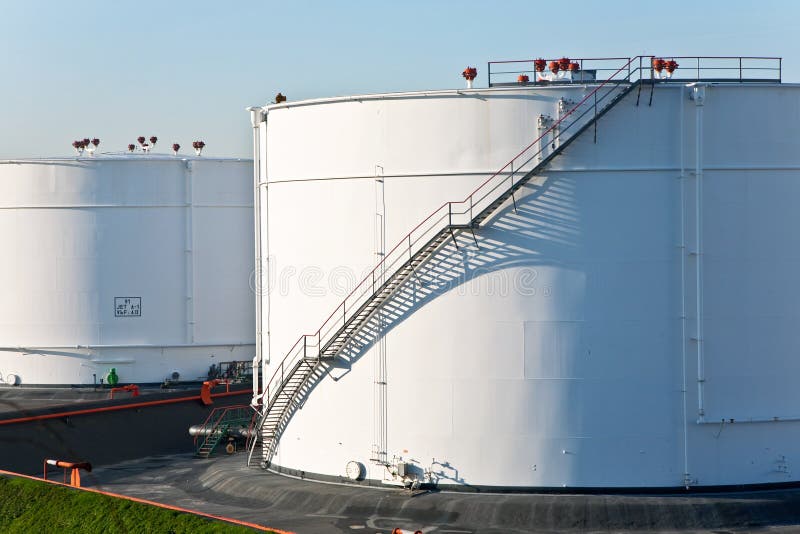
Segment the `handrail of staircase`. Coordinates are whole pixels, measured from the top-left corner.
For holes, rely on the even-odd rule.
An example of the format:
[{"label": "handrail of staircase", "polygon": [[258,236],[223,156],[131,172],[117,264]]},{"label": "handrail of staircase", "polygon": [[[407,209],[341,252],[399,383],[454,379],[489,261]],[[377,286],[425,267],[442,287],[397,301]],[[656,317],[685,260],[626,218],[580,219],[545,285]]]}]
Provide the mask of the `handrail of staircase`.
[{"label": "handrail of staircase", "polygon": [[[209,413],[207,417],[203,423],[202,423],[201,427],[205,428],[205,427],[209,426],[209,423],[214,416],[218,411],[226,409],[228,407],[214,407]],[[202,436],[198,435],[194,436],[193,443],[196,447],[198,439]]]},{"label": "handrail of staircase", "polygon": [[511,166],[518,158],[560,126],[561,123],[579,107],[606,85],[615,77],[629,66],[635,58],[628,58],[627,62],[593,90],[557,121],[556,121],[538,137],[482,183],[462,201],[445,202],[419,223],[400,240],[368,274],[345,298],[343,302],[325,319],[321,328],[309,337],[318,336],[325,324],[344,306],[344,302],[352,296],[363,284],[369,280],[374,272],[386,262],[387,258],[410,238],[412,234],[437,214],[440,210],[453,204],[463,204],[469,201],[481,189]]},{"label": "handrail of staircase", "polygon": [[247,436],[245,442],[245,450],[250,450],[254,440],[257,441],[257,435],[256,424],[258,420],[258,412],[253,410],[251,406],[247,406],[251,411],[251,418],[250,422],[248,426],[248,431]]},{"label": "handrail of staircase", "polygon": [[[560,127],[566,118],[571,116],[576,110],[610,83],[631,82],[634,75],[638,73],[641,80],[645,73],[650,73],[647,78],[652,78],[650,56],[637,56],[627,59],[626,63],[586,95],[534,140],[496,172],[490,176],[462,201],[445,202],[420,222],[399,241],[352,290],[324,321],[315,334],[302,334],[286,354],[263,389],[259,399],[266,399],[268,405],[272,392],[281,390],[283,383],[291,376],[287,374],[301,358],[314,359],[319,357],[323,347],[323,334],[327,335],[331,330],[338,331],[338,325],[347,323],[348,302],[359,289],[366,289],[370,280],[374,291],[377,276],[379,280],[382,273],[392,274],[388,267],[400,262],[405,263],[412,255],[412,244],[429,241],[425,237],[432,230],[441,231],[449,226],[429,225],[421,235],[413,239],[413,234],[433,219],[437,222],[448,221],[448,225],[452,225],[453,205],[469,205],[466,210],[455,214],[473,213],[475,206],[475,200],[482,201],[501,184],[496,185],[488,190],[480,198],[475,196],[494,179],[502,175],[510,168],[512,181],[515,173],[521,172],[522,165],[513,170],[513,166],[517,159]],[[389,258],[402,247],[403,255],[388,262]],[[524,162],[523,166],[544,151],[543,147]],[[585,110],[577,119],[567,126],[564,130],[572,126],[590,110]],[[630,70],[635,60],[639,60],[640,67]],[[355,303],[351,303],[349,310],[354,311],[360,307]],[[373,294],[363,291],[357,298]],[[642,65],[642,58],[648,58],[646,67]],[[626,76],[616,80],[617,76],[624,71]],[[611,94],[612,88],[603,98]],[[312,348],[312,354],[308,353],[308,348]],[[338,322],[341,313],[342,323]]]},{"label": "handrail of staircase", "polygon": [[[511,162],[478,186],[473,192],[460,202],[449,202],[452,215],[461,215],[470,214],[470,218],[473,218],[474,206],[485,199],[505,183],[505,179],[494,186],[485,190],[476,200],[476,196],[487,184],[505,171]],[[559,139],[568,130],[579,123],[590,112],[597,114],[598,104],[611,95],[614,89],[610,89],[599,98],[596,97],[594,103],[572,119],[573,120],[558,132]],[[593,94],[590,93],[573,107],[552,125],[551,131],[557,129],[564,120],[575,113]],[[514,185],[513,178],[522,168],[544,152],[545,148],[540,148],[519,165],[515,171],[512,167],[510,175],[511,185]],[[512,159],[514,161],[547,136],[547,131],[542,136],[529,145]],[[638,73],[649,73],[652,81],[652,69],[646,69],[639,67],[630,71],[629,78]],[[466,208],[462,211],[453,211],[452,205],[464,204]],[[642,58],[644,56],[638,56],[633,60]],[[602,85],[596,89],[602,89]]]},{"label": "handrail of staircase", "polygon": [[618,74],[628,67],[634,59],[638,59],[638,55],[637,58],[631,58],[628,62],[616,71],[596,88],[588,94],[559,119],[552,124],[545,132],[532,142],[516,155],[499,170],[482,183],[460,203],[464,203],[474,196],[484,186],[512,165],[514,161],[543,139],[550,133],[559,127],[562,122],[568,117],[572,115],[580,106],[587,102],[588,99],[593,96],[613,79]]},{"label": "handrail of staircase", "polygon": [[204,435],[200,446],[202,447],[206,445],[210,440],[214,438],[214,434],[218,429],[226,414],[228,410],[228,407],[223,407],[219,409],[221,412],[211,427],[208,433]]}]

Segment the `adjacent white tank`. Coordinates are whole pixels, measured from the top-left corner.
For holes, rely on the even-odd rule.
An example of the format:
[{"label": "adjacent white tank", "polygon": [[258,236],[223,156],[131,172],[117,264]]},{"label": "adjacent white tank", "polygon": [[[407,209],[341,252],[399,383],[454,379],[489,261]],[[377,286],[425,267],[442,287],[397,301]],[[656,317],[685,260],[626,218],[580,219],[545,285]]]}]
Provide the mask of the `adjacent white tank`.
[{"label": "adjacent white tank", "polygon": [[181,381],[206,379],[210,365],[233,360],[250,360],[254,352],[254,315],[249,280],[253,269],[252,160],[136,155],[0,161],[0,242],[4,256],[0,270],[0,376],[5,383],[38,384],[100,384],[113,367],[121,383],[144,383],[176,378]]}]

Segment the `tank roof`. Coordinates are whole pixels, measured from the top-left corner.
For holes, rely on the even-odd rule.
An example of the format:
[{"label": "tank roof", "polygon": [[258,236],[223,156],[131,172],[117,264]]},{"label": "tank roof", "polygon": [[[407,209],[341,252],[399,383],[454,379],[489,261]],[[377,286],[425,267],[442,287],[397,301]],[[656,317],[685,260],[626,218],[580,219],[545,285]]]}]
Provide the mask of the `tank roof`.
[{"label": "tank roof", "polygon": [[108,152],[92,155],[80,155],[45,157],[27,158],[17,158],[0,160],[0,164],[39,163],[54,163],[73,162],[86,163],[94,161],[206,161],[232,161],[253,162],[252,158],[219,157],[199,156],[188,154],[175,155],[164,153],[149,153],[149,154],[121,152]]},{"label": "tank roof", "polygon": [[[782,85],[782,58],[759,56],[635,56],[630,57],[537,59],[490,61],[487,67],[488,87],[377,93],[306,99],[292,102],[283,100],[266,104],[262,109],[269,110],[321,104],[371,100],[417,98],[484,94],[488,91],[542,90],[549,87],[582,86],[593,86],[606,83],[632,83],[640,80],[645,83],[681,85],[699,82],[744,85]],[[569,64],[574,66],[565,70],[552,66],[555,71],[547,69],[547,64]]]}]

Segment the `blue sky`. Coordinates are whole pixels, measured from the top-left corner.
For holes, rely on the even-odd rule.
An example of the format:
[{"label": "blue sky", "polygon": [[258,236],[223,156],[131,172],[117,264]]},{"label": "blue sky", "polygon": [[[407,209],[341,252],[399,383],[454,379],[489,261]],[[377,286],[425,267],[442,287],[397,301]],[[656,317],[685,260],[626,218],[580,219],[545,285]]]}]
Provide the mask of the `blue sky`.
[{"label": "blue sky", "polygon": [[279,90],[292,100],[346,94],[458,87],[464,86],[460,73],[468,64],[479,67],[478,87],[486,85],[486,61],[561,56],[581,57],[653,55],[775,55],[784,57],[783,81],[800,82],[800,1],[686,1],[658,2],[617,0],[558,2],[495,0],[314,1],[310,0],[209,2],[204,0],[162,2],[0,0],[0,158],[69,155],[73,138],[97,136],[103,140],[101,150],[121,150],[139,135],[158,135],[162,152],[175,140],[188,149],[194,139],[206,140],[208,155],[251,157],[249,117],[243,108],[269,102]]}]

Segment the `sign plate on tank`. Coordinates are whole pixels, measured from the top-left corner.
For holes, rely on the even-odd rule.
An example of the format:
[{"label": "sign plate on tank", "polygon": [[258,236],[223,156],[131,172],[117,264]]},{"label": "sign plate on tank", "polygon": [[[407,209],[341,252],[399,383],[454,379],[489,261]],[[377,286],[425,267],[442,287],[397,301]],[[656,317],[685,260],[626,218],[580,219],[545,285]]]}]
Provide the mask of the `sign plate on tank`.
[{"label": "sign plate on tank", "polygon": [[141,317],[141,297],[115,297],[114,301],[115,309],[115,317]]}]

